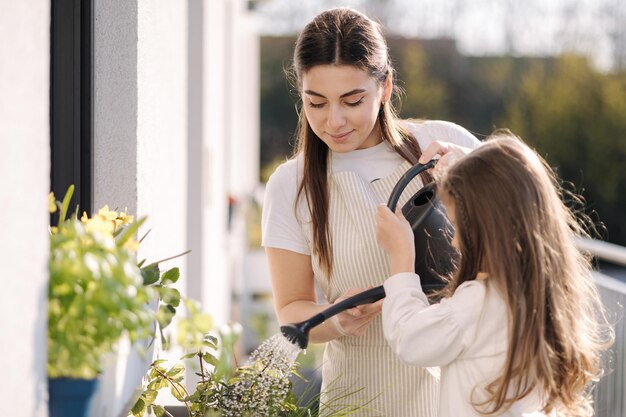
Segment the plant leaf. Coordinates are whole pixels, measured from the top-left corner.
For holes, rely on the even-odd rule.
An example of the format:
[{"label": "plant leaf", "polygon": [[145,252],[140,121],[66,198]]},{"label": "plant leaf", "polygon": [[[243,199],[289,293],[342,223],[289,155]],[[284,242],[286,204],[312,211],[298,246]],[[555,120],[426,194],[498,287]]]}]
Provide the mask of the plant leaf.
[{"label": "plant leaf", "polygon": [[185,369],[183,365],[179,363],[175,365],[165,374],[173,380],[175,380],[184,376]]},{"label": "plant leaf", "polygon": [[156,417],[162,417],[165,413],[165,409],[163,406],[159,405],[154,405],[153,408],[154,413]]},{"label": "plant leaf", "polygon": [[126,228],[125,228],[124,232],[120,234],[116,240],[117,247],[121,247],[132,237],[133,237],[141,225],[146,221],[147,217],[142,217],[142,218],[131,224]]},{"label": "plant leaf", "polygon": [[143,279],[143,285],[150,285],[155,283],[159,280],[160,274],[159,267],[158,269],[158,264],[153,263],[141,268],[141,272]]},{"label": "plant leaf", "polygon": [[168,270],[162,275],[161,282],[164,285],[177,282],[180,276],[180,272],[178,267],[175,267]]},{"label": "plant leaf", "polygon": [[165,287],[159,287],[159,292],[163,303],[170,305],[173,307],[178,307],[180,303],[181,299],[180,293],[177,289],[173,288]]},{"label": "plant leaf", "polygon": [[59,216],[58,226],[59,226],[65,221],[70,202],[74,192],[74,188],[75,188],[73,184],[71,184],[68,188],[62,202],[61,208]]},{"label": "plant leaf", "polygon": [[156,399],[158,394],[157,390],[153,390],[147,389],[142,395],[142,396],[146,405],[152,405]]},{"label": "plant leaf", "polygon": [[161,305],[158,310],[157,315],[157,320],[159,325],[162,329],[168,326],[171,322],[176,312],[176,310],[170,305]]},{"label": "plant leaf", "polygon": [[170,388],[170,389],[171,394],[179,401],[184,403],[185,394],[182,390],[180,386],[176,386],[179,384],[173,384]]},{"label": "plant leaf", "polygon": [[218,360],[215,356],[210,353],[207,352],[202,355],[202,359],[207,363],[214,366],[217,365],[218,361]]},{"label": "plant leaf", "polygon": [[132,408],[131,411],[132,414],[137,417],[142,416],[145,410],[146,406],[144,400],[140,397]]}]

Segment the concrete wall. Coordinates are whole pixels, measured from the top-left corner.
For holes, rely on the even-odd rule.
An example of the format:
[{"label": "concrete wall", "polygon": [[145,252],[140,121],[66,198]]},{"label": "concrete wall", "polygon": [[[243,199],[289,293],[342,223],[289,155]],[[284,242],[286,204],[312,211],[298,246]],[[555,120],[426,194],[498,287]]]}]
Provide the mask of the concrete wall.
[{"label": "concrete wall", "polygon": [[[181,267],[181,279],[177,287],[188,297],[200,301],[204,310],[210,313],[218,326],[231,320],[231,282],[237,269],[240,241],[228,228],[228,194],[244,194],[255,184],[258,173],[258,56],[254,35],[249,26],[238,21],[246,19],[245,0],[171,2],[167,0],[97,1],[95,7],[95,55],[94,206],[128,207],[129,211],[139,216],[149,216],[143,231],[151,231],[140,247],[140,257],[154,261],[191,249],[190,255],[162,264],[162,268]],[[127,359],[116,357],[109,363],[104,387],[92,416],[117,415],[119,406],[112,403],[122,404],[128,396],[130,375]],[[160,357],[175,359],[181,356],[176,352]],[[235,174],[230,168],[234,159],[238,164]],[[237,30],[246,28],[244,39]]]},{"label": "concrete wall", "polygon": [[49,188],[50,153],[49,148],[49,61],[50,1],[25,2],[21,0],[3,0],[0,6],[0,166],[2,173],[0,180],[0,200],[3,214],[0,218],[0,228],[4,237],[0,241],[0,264],[2,268],[2,301],[0,305],[0,332],[2,339],[2,352],[0,359],[3,380],[0,392],[0,414],[18,417],[47,417],[46,364],[46,318],[48,237],[47,226],[49,222],[47,199]]},{"label": "concrete wall", "polygon": [[[244,0],[174,2],[170,0],[94,0],[94,209],[107,205],[149,218],[143,230],[152,230],[140,249],[140,257],[155,260],[191,249],[193,254],[161,265],[181,267],[180,288],[188,297],[198,299],[219,325],[231,320],[231,280],[237,273],[243,239],[228,228],[228,197],[249,195],[258,175],[258,67],[255,37]],[[0,241],[4,301],[0,305],[0,322],[3,346],[0,364],[6,383],[0,391],[0,411],[17,417],[47,415],[45,357],[48,233],[47,199],[50,173],[49,107],[50,1],[26,2],[19,0],[3,0],[0,4],[0,135],[1,199],[4,213],[0,223],[5,239]],[[121,356],[111,356],[92,416],[117,416],[134,385],[139,382],[143,364]],[[6,404],[17,405],[17,410],[5,410]],[[122,343],[119,350],[129,353],[129,347]]]},{"label": "concrete wall", "polygon": [[106,204],[112,207],[128,208],[129,212],[137,214],[137,140],[138,88],[137,71],[138,5],[136,1],[116,0],[94,0],[94,107],[93,182],[94,206],[96,210]]},{"label": "concrete wall", "polygon": [[[96,209],[106,204],[112,207],[125,208],[138,217],[148,217],[139,235],[150,232],[140,246],[139,257],[152,262],[183,252],[187,249],[187,8],[186,1],[96,1],[95,11],[94,140],[94,205]],[[110,358],[99,394],[93,406],[91,416],[119,416],[132,399],[134,388],[139,383],[151,359],[142,360],[123,344],[123,354]],[[159,265],[163,270],[177,265],[181,270],[181,279],[177,285],[184,294],[187,278],[185,257]]]}]

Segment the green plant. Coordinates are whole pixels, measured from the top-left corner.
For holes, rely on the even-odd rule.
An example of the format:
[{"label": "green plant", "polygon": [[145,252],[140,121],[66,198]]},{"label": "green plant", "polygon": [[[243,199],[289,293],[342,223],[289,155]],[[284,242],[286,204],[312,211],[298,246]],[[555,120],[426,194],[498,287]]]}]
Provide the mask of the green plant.
[{"label": "green plant", "polygon": [[[50,212],[60,211],[57,226],[50,226],[50,245],[48,303],[47,372],[49,377],[94,378],[102,371],[103,356],[113,351],[117,342],[126,334],[132,342],[149,338],[159,331],[163,340],[162,328],[169,324],[180,301],[180,295],[177,290],[168,286],[178,279],[178,268],[173,268],[161,274],[158,266],[160,261],[143,267],[144,261],[137,263],[135,254],[140,243],[133,237],[146,218],[136,221],[125,212],[110,211],[107,205],[90,218],[85,214],[79,219],[76,212],[67,219],[68,206],[75,187],[70,185],[62,202],[56,202],[51,192],[50,199]],[[158,301],[159,307],[155,314],[155,306]]]},{"label": "green plant", "polygon": [[[316,396],[308,404],[300,404],[292,388],[292,377],[302,378],[298,373],[298,365],[295,360],[299,350],[279,334],[272,337],[262,344],[251,356],[249,363],[244,366],[233,366],[234,349],[241,327],[236,324],[219,332],[219,337],[206,333],[198,340],[199,328],[195,328],[196,336],[182,339],[196,341],[195,347],[178,362],[169,367],[165,367],[165,360],[154,361],[144,379],[144,389],[131,411],[130,416],[141,417],[148,415],[172,416],[164,407],[157,402],[160,389],[167,389],[186,409],[189,417],[313,417],[319,416],[318,403]],[[363,406],[343,405],[334,405],[332,414],[327,414],[328,417],[335,417],[352,415]],[[185,370],[195,364],[196,374],[199,378],[194,391],[189,392],[184,382]],[[350,398],[350,394],[346,394],[340,401]],[[188,320],[194,321],[195,311]],[[194,330],[187,328],[192,334]]]}]

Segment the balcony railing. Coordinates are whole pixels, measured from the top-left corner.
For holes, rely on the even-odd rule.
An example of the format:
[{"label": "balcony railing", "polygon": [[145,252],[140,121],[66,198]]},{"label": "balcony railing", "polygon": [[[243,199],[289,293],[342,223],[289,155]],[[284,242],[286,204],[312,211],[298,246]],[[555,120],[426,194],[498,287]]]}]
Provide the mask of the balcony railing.
[{"label": "balcony railing", "polygon": [[[595,415],[599,417],[626,417],[626,321],[624,315],[624,307],[626,303],[626,282],[620,280],[597,271],[594,276],[609,319],[614,326],[615,334],[615,343],[610,351],[606,352],[603,365],[607,373],[601,378],[594,391],[595,407]],[[597,260],[609,263],[623,269],[626,278],[626,248],[605,242],[590,239],[577,242],[579,248],[592,254]]]}]

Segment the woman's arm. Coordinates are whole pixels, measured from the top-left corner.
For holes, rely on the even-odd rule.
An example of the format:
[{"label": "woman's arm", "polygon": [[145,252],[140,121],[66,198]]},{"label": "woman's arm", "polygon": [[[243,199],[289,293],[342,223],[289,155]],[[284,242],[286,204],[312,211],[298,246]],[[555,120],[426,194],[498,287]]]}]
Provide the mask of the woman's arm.
[{"label": "woman's arm", "polygon": [[447,169],[460,159],[471,152],[472,148],[465,147],[451,143],[442,141],[433,141],[423,152],[418,162],[422,164],[425,164],[436,156],[438,156],[439,160],[436,166],[432,170],[432,175],[436,178],[441,178],[445,173]]},{"label": "woman's arm", "polygon": [[422,149],[422,155],[418,162],[424,164],[430,160],[437,155],[440,159],[436,167],[432,169],[432,173],[436,178],[441,176],[449,166],[482,144],[473,134],[463,127],[451,122],[439,120],[428,120],[421,123],[408,123],[407,126],[411,132],[417,139],[419,144]]},{"label": "woman's arm", "polygon": [[[266,248],[268,262],[273,292],[275,308],[280,324],[295,323],[308,319],[330,306],[329,304],[317,304],[313,273],[311,265],[311,257],[284,249]],[[313,343],[322,343],[344,335],[358,336],[364,333],[373,319],[380,311],[382,307],[382,300],[376,303],[351,309],[337,315],[320,325],[312,329],[309,335],[309,341]],[[365,289],[352,289],[336,300],[338,302]]]}]

